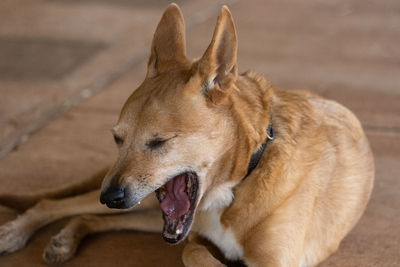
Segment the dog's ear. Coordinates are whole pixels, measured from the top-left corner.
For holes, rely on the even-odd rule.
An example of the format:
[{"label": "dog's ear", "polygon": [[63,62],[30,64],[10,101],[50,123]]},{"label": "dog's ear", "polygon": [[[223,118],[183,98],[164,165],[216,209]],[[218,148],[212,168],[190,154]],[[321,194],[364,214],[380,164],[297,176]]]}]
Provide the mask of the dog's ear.
[{"label": "dog's ear", "polygon": [[231,89],[233,83],[237,77],[237,68],[236,64],[237,52],[237,39],[235,27],[232,16],[229,10],[226,6],[223,6],[220,13],[211,43],[202,57],[198,62],[198,66],[200,73],[204,79],[202,89],[204,94],[206,94],[213,102],[217,102],[229,93],[227,91]]},{"label": "dog's ear", "polygon": [[187,60],[185,54],[185,27],[182,13],[179,7],[175,3],[171,3],[165,11],[158,25],[153,38],[150,59],[149,57],[147,76],[149,77],[153,77],[164,71],[170,66],[177,63],[182,62]]}]

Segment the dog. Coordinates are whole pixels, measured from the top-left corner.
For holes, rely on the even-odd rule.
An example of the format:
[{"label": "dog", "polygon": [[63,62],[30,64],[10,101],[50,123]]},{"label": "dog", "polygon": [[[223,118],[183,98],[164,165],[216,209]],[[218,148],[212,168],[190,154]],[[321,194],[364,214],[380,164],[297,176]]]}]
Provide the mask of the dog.
[{"label": "dog", "polygon": [[[275,90],[262,75],[248,72],[239,75],[236,61],[238,44],[235,26],[230,12],[226,6],[222,7],[211,43],[201,58],[193,61],[187,59],[185,53],[185,31],[182,13],[176,4],[171,4],[164,13],[154,35],[145,80],[132,94],[124,105],[117,123],[112,130],[120,155],[101,183],[103,173],[81,184],[67,186],[60,190],[25,196],[4,195],[0,197],[1,202],[16,208],[32,207],[13,221],[7,223],[0,228],[0,250],[3,254],[13,252],[23,247],[31,235],[39,228],[55,220],[69,216],[75,216],[60,233],[52,238],[44,253],[44,259],[50,263],[66,261],[73,256],[81,239],[89,233],[119,229],[131,229],[161,233],[166,242],[175,244],[187,239],[182,258],[184,266],[224,266],[223,260],[217,259],[204,241],[211,242],[227,260],[239,260],[248,266],[315,266],[336,251],[341,241],[357,222],[365,209],[373,187],[374,173],[374,162],[368,141],[358,120],[349,110],[337,103],[307,92],[294,92]],[[116,214],[112,216],[99,216],[103,214]]]}]

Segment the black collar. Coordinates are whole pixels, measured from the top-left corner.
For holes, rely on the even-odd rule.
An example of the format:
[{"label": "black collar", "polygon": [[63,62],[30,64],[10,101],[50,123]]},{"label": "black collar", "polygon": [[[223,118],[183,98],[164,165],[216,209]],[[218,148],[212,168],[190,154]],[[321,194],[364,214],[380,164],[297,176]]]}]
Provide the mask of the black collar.
[{"label": "black collar", "polygon": [[256,152],[252,154],[248,167],[248,170],[246,175],[245,178],[250,175],[252,171],[256,168],[260,160],[267,145],[270,141],[274,140],[274,131],[272,126],[272,122],[271,121],[267,129],[267,137],[265,141],[261,146]]}]

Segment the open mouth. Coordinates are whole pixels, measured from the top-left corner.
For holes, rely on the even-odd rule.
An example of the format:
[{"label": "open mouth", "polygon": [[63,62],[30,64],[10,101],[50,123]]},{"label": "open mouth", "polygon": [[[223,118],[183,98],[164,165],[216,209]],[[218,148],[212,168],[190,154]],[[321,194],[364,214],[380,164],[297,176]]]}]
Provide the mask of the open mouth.
[{"label": "open mouth", "polygon": [[164,222],[163,237],[167,242],[175,244],[182,240],[186,235],[191,225],[196,203],[198,187],[198,178],[196,173],[192,172],[187,172],[178,175],[171,179],[165,184],[156,190],[156,195],[160,203],[160,205],[163,215]]}]

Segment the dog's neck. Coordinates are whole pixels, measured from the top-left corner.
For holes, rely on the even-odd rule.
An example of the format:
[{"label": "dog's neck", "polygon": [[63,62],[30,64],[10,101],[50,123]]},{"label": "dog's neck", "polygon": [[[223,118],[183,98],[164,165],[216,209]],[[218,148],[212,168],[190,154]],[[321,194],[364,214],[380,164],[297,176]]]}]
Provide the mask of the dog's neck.
[{"label": "dog's neck", "polygon": [[248,177],[257,166],[266,148],[268,143],[274,139],[274,132],[272,123],[272,119],[271,118],[268,128],[266,129],[267,133],[267,137],[265,141],[257,150],[257,151],[252,154],[250,160],[248,167],[248,170],[246,175],[244,178]]},{"label": "dog's neck", "polygon": [[[233,92],[233,97],[237,98],[233,103],[234,116],[236,116],[237,126],[237,144],[234,146],[235,154],[241,153],[244,156],[237,159],[247,165],[245,169],[246,173],[243,176],[243,170],[237,170],[237,172],[231,174],[231,178],[236,181],[240,181],[251,174],[258,164],[263,154],[268,141],[272,134],[272,120],[271,107],[273,90],[267,81],[262,76],[251,73],[246,73],[241,76],[236,84],[238,90]],[[237,112],[240,110],[245,110],[245,113]],[[239,164],[236,161],[235,165]]]},{"label": "dog's neck", "polygon": [[[252,155],[258,150],[267,139],[267,128],[271,122],[272,98],[274,94],[273,89],[262,76],[251,73],[245,73],[238,78],[229,97],[229,103],[233,126],[232,142],[230,148],[214,163],[212,169],[207,173],[211,177],[207,181],[212,181],[211,190],[205,193],[201,206],[201,210],[217,209],[228,206],[233,199],[233,188],[237,186],[247,175]],[[265,153],[261,153],[256,161],[260,160]]]},{"label": "dog's neck", "polygon": [[[240,76],[234,85],[236,88],[231,93],[229,101],[231,102],[231,114],[235,123],[234,127],[236,128],[232,146],[219,161],[215,175],[220,177],[221,180],[228,181],[237,184],[246,176],[249,170],[249,165],[251,158],[263,144],[267,139],[267,129],[270,124],[272,116],[271,114],[272,106],[273,89],[266,80],[262,76],[252,73],[246,73]],[[232,164],[225,164],[229,162]]]}]

